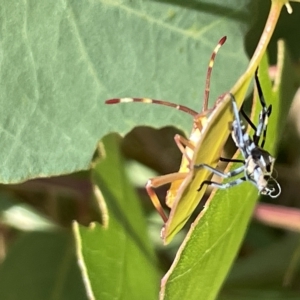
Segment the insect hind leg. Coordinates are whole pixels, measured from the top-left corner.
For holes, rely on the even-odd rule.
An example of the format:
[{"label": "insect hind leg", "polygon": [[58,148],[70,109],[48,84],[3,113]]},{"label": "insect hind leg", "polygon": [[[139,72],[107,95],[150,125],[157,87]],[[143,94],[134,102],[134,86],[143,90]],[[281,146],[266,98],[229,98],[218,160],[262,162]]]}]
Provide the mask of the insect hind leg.
[{"label": "insect hind leg", "polygon": [[244,177],[225,183],[220,183],[212,181],[207,180],[202,182],[198,190],[196,191],[200,191],[203,187],[204,185],[208,185],[213,187],[221,189],[225,189],[241,184],[241,183],[246,181],[246,178]]},{"label": "insect hind leg", "polygon": [[158,197],[154,189],[161,186],[166,184],[171,183],[177,180],[183,180],[187,177],[187,173],[180,173],[176,172],[178,173],[172,173],[164,175],[149,179],[146,185],[146,190],[155,208],[158,212],[165,223],[167,222],[168,218],[164,211],[164,210]]},{"label": "insect hind leg", "polygon": [[[245,170],[245,166],[244,165],[233,170],[229,172],[225,173],[221,171],[206,164],[200,164],[198,165],[194,165],[194,168],[198,169],[199,168],[204,168],[212,172],[212,173],[225,179],[233,177],[241,173]],[[219,183],[217,183],[212,181],[203,181],[197,191],[200,191],[202,188],[204,184],[212,185],[213,186],[218,187],[215,185]],[[218,185],[224,186],[224,189],[227,185],[227,187],[232,186],[237,184],[235,183],[233,183],[231,186],[229,181],[228,183],[220,184]],[[239,182],[240,177],[239,179],[238,179],[231,181],[232,182]],[[209,183],[211,182],[212,184]]]}]

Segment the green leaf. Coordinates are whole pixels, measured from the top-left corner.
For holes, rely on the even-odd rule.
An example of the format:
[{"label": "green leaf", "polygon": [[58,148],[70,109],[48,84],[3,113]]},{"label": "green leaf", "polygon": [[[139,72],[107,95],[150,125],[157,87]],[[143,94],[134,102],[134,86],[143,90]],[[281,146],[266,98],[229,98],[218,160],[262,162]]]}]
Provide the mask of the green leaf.
[{"label": "green leaf", "polygon": [[159,276],[156,266],[157,262],[147,234],[146,223],[137,198],[125,175],[123,160],[118,149],[120,137],[113,135],[103,138],[103,142],[106,158],[96,165],[92,173],[93,179],[96,185],[96,194],[100,200],[103,213],[104,202],[105,198],[107,209],[104,219],[105,226],[93,223],[87,228],[74,223],[74,230],[77,246],[77,253],[88,293],[91,299],[157,299]]},{"label": "green leaf", "polygon": [[[287,286],[282,287],[284,280],[283,274],[285,274],[297,247],[299,247],[299,235],[295,234],[289,234],[291,235],[284,236],[276,242],[257,251],[250,256],[240,259],[234,266],[226,283],[226,290],[246,288],[269,288],[273,286],[281,289],[287,291]],[[295,264],[296,270],[300,265],[300,261],[298,260]]]},{"label": "green leaf", "polygon": [[[179,251],[171,268],[164,278],[162,286],[162,299],[200,299],[215,299],[220,288],[236,255],[245,232],[254,207],[257,199],[257,189],[251,183],[247,182],[227,190],[220,190],[213,194],[208,201],[204,209],[193,224],[184,242],[181,246]],[[281,103],[292,100],[280,98],[280,89],[272,90],[271,83],[268,77],[268,66],[265,56],[259,68],[259,77],[267,104],[273,104],[272,116],[269,118],[268,135],[265,148],[273,154],[279,134],[278,129],[281,129],[287,117],[287,111],[281,110]],[[279,77],[285,66],[283,63],[281,70],[279,67]],[[259,111],[260,108],[258,104],[255,110]],[[257,111],[256,116],[253,120],[257,120]]]},{"label": "green leaf", "polygon": [[32,232],[21,235],[10,249],[9,253],[0,268],[0,299],[14,300],[25,299],[36,300],[47,299],[56,300],[60,299],[69,300],[82,300],[87,299],[82,281],[76,260],[73,243],[70,236],[63,232]]},{"label": "green leaf", "polygon": [[147,106],[133,105],[115,107],[104,105],[104,100],[111,97],[138,96],[158,98],[186,104],[200,111],[205,81],[205,74],[212,50],[221,36],[228,35],[228,41],[218,55],[215,70],[212,77],[212,102],[222,93],[230,88],[245,68],[247,61],[244,49],[244,36],[251,19],[248,6],[250,0],[238,1],[191,2],[167,1],[120,1],[84,2],[76,1],[60,2],[12,1],[5,0],[0,3],[1,51],[0,85],[1,123],[1,143],[0,182],[7,183],[22,181],[30,178],[68,173],[87,168],[99,139],[110,131],[127,132],[136,125],[146,124],[159,127],[169,124],[178,124],[183,130],[190,130],[190,118],[164,108],[157,107],[150,111]]}]

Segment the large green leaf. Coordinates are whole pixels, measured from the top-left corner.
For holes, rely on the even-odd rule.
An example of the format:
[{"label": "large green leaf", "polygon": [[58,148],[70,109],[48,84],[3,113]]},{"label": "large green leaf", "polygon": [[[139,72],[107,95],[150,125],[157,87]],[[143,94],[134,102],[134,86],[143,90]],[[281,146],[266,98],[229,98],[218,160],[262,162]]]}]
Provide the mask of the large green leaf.
[{"label": "large green leaf", "polygon": [[63,232],[55,231],[57,232],[32,232],[24,234],[15,241],[0,269],[0,299],[15,300],[23,299],[38,300],[44,299],[45,300],[83,300],[87,299],[78,267],[76,263],[76,259],[73,242],[70,235]]},{"label": "large green leaf", "polygon": [[[93,173],[93,178],[96,185],[96,193],[101,204],[104,222],[104,226],[94,223],[86,228],[75,223],[74,228],[77,246],[77,252],[85,284],[91,299],[150,299],[156,299],[158,292],[159,280],[154,253],[147,236],[146,223],[137,199],[130,184],[126,178],[123,161],[118,149],[119,139],[117,135],[110,135],[103,139],[106,158],[95,166]],[[103,209],[103,202],[105,198],[107,209]]]},{"label": "large green leaf", "polygon": [[[206,206],[192,226],[190,231],[181,247],[171,268],[163,280],[162,293],[163,299],[203,299],[215,299],[219,289],[226,276],[239,247],[257,199],[257,189],[247,182],[239,186],[230,189],[217,191],[214,197],[211,197]],[[286,101],[292,99],[286,99],[282,98],[280,85],[277,85],[273,91],[271,83],[268,77],[268,65],[265,57],[260,67],[260,79],[265,97],[268,104],[273,104],[273,109],[272,114],[269,120],[268,135],[265,148],[271,152],[269,153],[274,153],[276,143],[278,139],[278,135],[287,117],[287,111],[281,108],[283,102],[287,105]],[[281,78],[282,70],[284,66],[283,58],[279,70],[278,78]],[[256,105],[256,121],[260,106]]]},{"label": "large green leaf", "polygon": [[87,168],[98,140],[109,131],[127,132],[137,124],[149,124],[158,127],[168,124],[180,124],[181,129],[190,130],[190,117],[162,108],[154,108],[150,111],[148,106],[133,105],[114,107],[104,105],[104,100],[111,97],[128,96],[144,96],[169,100],[185,104],[200,110],[207,66],[211,52],[221,36],[228,35],[228,41],[218,56],[212,79],[212,102],[220,94],[229,89],[244,70],[247,62],[242,41],[250,19],[248,4],[250,0],[238,1],[167,1],[116,1],[88,2],[76,1],[60,2],[30,1],[24,2],[3,0],[0,5],[1,51],[0,85],[1,123],[1,144],[0,183],[16,182],[35,177],[66,173]]}]

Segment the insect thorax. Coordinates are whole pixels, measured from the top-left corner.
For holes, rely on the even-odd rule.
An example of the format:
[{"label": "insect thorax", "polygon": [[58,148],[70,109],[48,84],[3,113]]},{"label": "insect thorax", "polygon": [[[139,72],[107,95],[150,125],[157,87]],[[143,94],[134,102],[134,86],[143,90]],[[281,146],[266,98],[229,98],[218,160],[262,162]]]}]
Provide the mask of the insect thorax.
[{"label": "insect thorax", "polygon": [[275,159],[266,151],[259,147],[254,147],[251,151],[251,155],[247,158],[245,162],[246,162],[245,166],[247,175],[250,180],[256,183],[260,191],[263,191],[267,186],[273,170]]}]

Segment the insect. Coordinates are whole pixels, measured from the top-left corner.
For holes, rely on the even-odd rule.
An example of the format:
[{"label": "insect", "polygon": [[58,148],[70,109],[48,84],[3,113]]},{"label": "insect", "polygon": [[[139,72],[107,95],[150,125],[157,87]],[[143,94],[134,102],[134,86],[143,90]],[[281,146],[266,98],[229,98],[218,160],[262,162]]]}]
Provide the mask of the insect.
[{"label": "insect", "polygon": [[[221,161],[242,163],[243,165],[229,172],[224,173],[206,164],[194,165],[194,168],[205,168],[209,170],[213,173],[223,178],[231,178],[242,173],[245,173],[243,177],[224,183],[220,183],[207,180],[203,181],[199,187],[198,191],[202,189],[204,185],[210,185],[218,188],[225,189],[239,184],[245,181],[249,181],[256,186],[260,193],[275,198],[279,196],[281,192],[281,188],[279,184],[272,176],[275,159],[267,151],[263,149],[265,142],[269,117],[272,110],[271,104],[267,107],[256,70],[255,76],[255,80],[262,109],[259,115],[259,119],[258,126],[256,127],[242,109],[241,112],[244,117],[254,131],[252,138],[244,131],[245,127],[239,117],[239,111],[234,96],[230,94],[234,116],[235,118],[232,124],[232,137],[236,145],[241,152],[244,159],[227,159],[221,158]],[[269,180],[276,184],[277,189],[270,187]],[[260,142],[261,136],[263,141]]]},{"label": "insect", "polygon": [[[206,81],[202,111],[199,113],[185,106],[176,104],[171,102],[144,98],[124,98],[107,100],[106,104],[128,103],[131,102],[152,103],[172,107],[189,114],[193,117],[193,127],[189,139],[187,139],[179,135],[175,135],[174,140],[183,155],[180,167],[178,172],[165,175],[149,179],[146,185],[147,192],[156,209],[161,216],[165,224],[162,230],[161,235],[165,243],[169,243],[177,232],[182,228],[187,221],[198,204],[206,189],[197,192],[200,183],[211,177],[211,173],[204,168],[200,169],[194,169],[193,165],[204,161],[216,165],[219,159],[219,151],[226,140],[227,133],[216,142],[214,138],[211,149],[206,149],[200,148],[204,140],[208,139],[211,140],[211,136],[216,136],[218,131],[222,127],[226,126],[232,119],[232,114],[230,110],[230,97],[226,94],[219,97],[212,108],[208,110],[208,103],[210,87],[210,78],[216,55],[221,46],[225,43],[227,37],[222,37],[212,53],[207,71]],[[171,209],[168,217],[165,213],[154,189],[167,183],[171,183],[165,199],[166,205]],[[211,150],[217,148],[217,155],[211,155],[216,152]],[[215,123],[220,123],[216,127]]]}]

